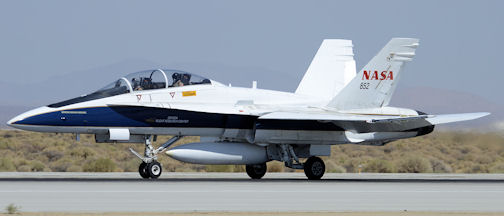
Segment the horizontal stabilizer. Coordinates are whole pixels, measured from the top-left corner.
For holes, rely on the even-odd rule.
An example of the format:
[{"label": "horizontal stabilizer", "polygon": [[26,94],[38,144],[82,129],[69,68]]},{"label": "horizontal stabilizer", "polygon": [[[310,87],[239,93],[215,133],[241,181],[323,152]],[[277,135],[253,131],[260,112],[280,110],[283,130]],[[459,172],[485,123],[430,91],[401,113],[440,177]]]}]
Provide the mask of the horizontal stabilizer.
[{"label": "horizontal stabilizer", "polygon": [[490,114],[491,113],[485,112],[480,112],[476,113],[469,113],[453,114],[435,115],[434,117],[430,117],[426,119],[428,122],[434,125],[447,123],[463,121],[472,120],[486,116]]}]

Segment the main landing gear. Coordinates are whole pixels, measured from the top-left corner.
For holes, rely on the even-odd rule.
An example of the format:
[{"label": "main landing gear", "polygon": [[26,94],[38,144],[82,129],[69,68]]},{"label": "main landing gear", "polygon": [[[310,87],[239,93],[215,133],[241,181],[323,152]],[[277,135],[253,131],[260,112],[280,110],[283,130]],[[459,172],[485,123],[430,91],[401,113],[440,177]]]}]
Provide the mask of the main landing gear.
[{"label": "main landing gear", "polygon": [[[318,180],[322,178],[325,172],[325,165],[324,161],[320,158],[315,156],[310,156],[309,149],[299,149],[299,146],[296,152],[292,145],[284,144],[278,144],[280,145],[271,146],[267,151],[269,159],[284,162],[285,166],[294,169],[303,169],[305,174],[309,180]],[[261,163],[263,164],[246,165],[246,171],[249,177],[253,179],[259,179],[263,177],[267,171],[267,167],[266,163]],[[299,158],[296,153],[300,154],[303,158],[308,157],[308,159],[303,163],[300,162]]]},{"label": "main landing gear", "polygon": [[261,179],[265,174],[267,170],[267,166],[266,163],[261,163],[263,164],[247,165],[246,166],[246,171],[249,177],[253,179]]},{"label": "main landing gear", "polygon": [[[293,166],[290,168],[299,169],[303,169],[305,174],[309,180],[317,180],[321,179],[325,172],[325,165],[322,159],[318,157],[312,156],[306,160],[306,162],[302,164],[298,164],[298,166]],[[265,174],[267,170],[267,166],[266,163],[261,163],[263,164],[246,165],[246,172],[248,176],[252,179],[261,179]]]},{"label": "main landing gear", "polygon": [[[281,161],[283,161],[287,167],[295,169],[303,169],[305,174],[309,180],[317,180],[321,179],[325,172],[325,165],[322,159],[318,157],[314,156],[310,156],[304,163],[300,163],[299,158],[296,154],[293,145],[281,144],[278,149],[281,156]],[[302,153],[304,152],[299,152]],[[306,156],[306,152],[305,153]]]},{"label": "main landing gear", "polygon": [[309,180],[319,180],[324,175],[325,171],[325,165],[322,159],[318,157],[313,156],[309,158],[308,158],[306,162],[303,165],[304,172],[306,176],[307,176]]},{"label": "main landing gear", "polygon": [[144,157],[137,152],[131,148],[129,150],[135,155],[142,160],[142,162],[139,167],[139,173],[141,177],[145,179],[149,178],[156,179],[160,176],[162,172],[162,168],[161,164],[157,160],[157,154],[165,150],[174,143],[182,138],[182,136],[175,136],[162,145],[158,149],[154,149],[152,145],[152,135],[145,135],[145,148]]}]

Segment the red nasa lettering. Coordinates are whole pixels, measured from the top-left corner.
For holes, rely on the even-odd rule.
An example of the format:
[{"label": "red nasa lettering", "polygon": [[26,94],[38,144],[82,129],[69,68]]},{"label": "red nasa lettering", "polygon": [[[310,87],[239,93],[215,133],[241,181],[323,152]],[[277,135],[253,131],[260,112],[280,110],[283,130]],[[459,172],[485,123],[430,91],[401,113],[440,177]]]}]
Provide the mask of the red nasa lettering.
[{"label": "red nasa lettering", "polygon": [[372,71],[364,70],[362,80],[393,80],[393,71],[382,71],[381,73],[375,70],[376,71]]}]

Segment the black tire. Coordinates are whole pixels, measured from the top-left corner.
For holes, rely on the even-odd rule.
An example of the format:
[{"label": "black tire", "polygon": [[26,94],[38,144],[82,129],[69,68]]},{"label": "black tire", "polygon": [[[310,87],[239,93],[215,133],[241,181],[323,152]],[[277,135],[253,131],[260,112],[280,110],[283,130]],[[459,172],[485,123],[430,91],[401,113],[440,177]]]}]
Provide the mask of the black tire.
[{"label": "black tire", "polygon": [[162,172],[162,168],[160,163],[156,161],[153,162],[148,164],[147,169],[147,171],[149,175],[152,179],[156,179],[160,176]]},{"label": "black tire", "polygon": [[246,165],[246,171],[248,175],[251,179],[260,179],[264,176],[267,171],[267,167],[266,163],[261,163],[263,164]]},{"label": "black tire", "polygon": [[325,172],[325,165],[323,161],[323,160],[318,157],[315,157],[313,156],[309,158],[308,159],[304,164],[304,171],[309,180],[317,180],[321,179]]},{"label": "black tire", "polygon": [[139,173],[141,177],[145,179],[150,178],[150,176],[146,169],[148,165],[147,163],[143,162],[139,165]]}]

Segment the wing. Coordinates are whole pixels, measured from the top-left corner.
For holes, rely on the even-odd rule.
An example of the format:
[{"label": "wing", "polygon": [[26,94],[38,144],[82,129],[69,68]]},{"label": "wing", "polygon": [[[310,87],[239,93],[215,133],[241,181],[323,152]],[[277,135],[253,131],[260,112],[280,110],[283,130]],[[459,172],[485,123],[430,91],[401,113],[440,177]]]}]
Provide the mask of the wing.
[{"label": "wing", "polygon": [[462,121],[472,120],[480,118],[488,115],[491,113],[485,112],[480,112],[476,113],[470,113],[454,114],[436,115],[427,119],[430,123],[434,125],[448,123]]},{"label": "wing", "polygon": [[491,114],[486,112],[474,113],[453,114],[439,115],[423,115],[411,116],[389,115],[365,115],[355,114],[333,113],[315,113],[293,112],[273,112],[259,117],[259,120],[267,120],[263,124],[270,120],[308,121],[329,122],[345,130],[359,133],[374,132],[382,132],[405,131],[439,124],[476,119]]}]

